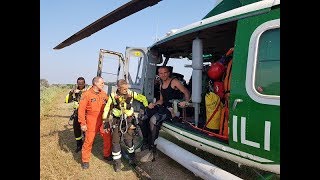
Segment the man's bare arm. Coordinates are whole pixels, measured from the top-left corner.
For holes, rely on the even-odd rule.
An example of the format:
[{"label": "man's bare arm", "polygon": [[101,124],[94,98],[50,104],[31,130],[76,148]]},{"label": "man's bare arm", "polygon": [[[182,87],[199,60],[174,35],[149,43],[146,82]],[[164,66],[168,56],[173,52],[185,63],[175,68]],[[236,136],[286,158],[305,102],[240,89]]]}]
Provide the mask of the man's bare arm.
[{"label": "man's bare arm", "polygon": [[173,79],[172,81],[172,85],[182,92],[184,95],[185,101],[188,102],[190,101],[190,93],[188,89],[178,80],[177,79]]}]

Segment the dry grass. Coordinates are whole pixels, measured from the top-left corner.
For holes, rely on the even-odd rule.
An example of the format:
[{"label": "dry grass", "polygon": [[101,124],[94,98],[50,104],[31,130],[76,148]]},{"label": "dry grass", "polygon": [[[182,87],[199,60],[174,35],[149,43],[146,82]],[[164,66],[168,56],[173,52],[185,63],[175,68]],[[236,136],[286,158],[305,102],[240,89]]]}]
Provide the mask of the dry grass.
[{"label": "dry grass", "polygon": [[63,101],[68,90],[66,89],[58,93],[50,102],[46,104],[45,112],[42,113],[40,124],[40,179],[93,179],[97,180],[102,179],[120,179],[133,180],[138,179],[135,173],[124,163],[124,167],[122,171],[118,173],[114,172],[112,165],[108,164],[103,158],[102,151],[102,139],[98,133],[98,135],[93,146],[92,154],[90,164],[90,168],[87,170],[82,170],[81,165],[81,153],[75,153],[76,144],[74,138],[72,126],[69,126],[67,122],[72,111],[71,104],[65,104]]},{"label": "dry grass", "polygon": [[[136,174],[124,160],[121,167],[123,167],[121,172],[115,173],[111,164],[103,160],[102,147],[102,139],[98,133],[93,146],[90,164],[90,168],[86,170],[82,170],[81,165],[81,154],[74,152],[76,145],[74,138],[72,126],[68,126],[68,119],[72,112],[72,104],[65,104],[64,99],[69,89],[54,90],[54,95],[50,92],[51,99],[45,104],[42,105],[45,107],[40,116],[41,117],[40,124],[40,179],[46,180],[57,179],[81,179],[108,180],[117,179],[134,180],[139,179]],[[156,161],[140,164],[141,167],[151,176],[152,180],[168,180],[172,179],[177,180],[200,180],[194,174],[176,162],[159,151]],[[137,153],[137,157],[141,157],[141,154]]]}]

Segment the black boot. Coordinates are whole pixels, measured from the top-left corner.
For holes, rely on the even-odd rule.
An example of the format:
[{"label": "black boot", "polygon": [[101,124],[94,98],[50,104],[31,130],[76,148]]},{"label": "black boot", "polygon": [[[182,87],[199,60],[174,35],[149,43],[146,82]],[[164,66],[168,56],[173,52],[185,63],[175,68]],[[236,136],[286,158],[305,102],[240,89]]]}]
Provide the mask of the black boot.
[{"label": "black boot", "polygon": [[131,153],[128,153],[129,159],[129,164],[135,164],[136,163],[135,152]]},{"label": "black boot", "polygon": [[84,169],[88,169],[89,167],[89,162],[83,162],[82,165],[83,170]]},{"label": "black boot", "polygon": [[77,146],[76,150],[75,151],[77,154],[80,150],[81,151],[83,143],[82,139],[78,140],[76,140]]},{"label": "black boot", "polygon": [[115,161],[114,159],[114,168],[115,172],[120,172],[121,170],[121,160],[120,159],[116,159]]},{"label": "black boot", "polygon": [[152,154],[153,152],[153,157],[152,162],[155,161],[155,157],[157,153],[157,150],[156,145],[152,145],[151,148]]}]

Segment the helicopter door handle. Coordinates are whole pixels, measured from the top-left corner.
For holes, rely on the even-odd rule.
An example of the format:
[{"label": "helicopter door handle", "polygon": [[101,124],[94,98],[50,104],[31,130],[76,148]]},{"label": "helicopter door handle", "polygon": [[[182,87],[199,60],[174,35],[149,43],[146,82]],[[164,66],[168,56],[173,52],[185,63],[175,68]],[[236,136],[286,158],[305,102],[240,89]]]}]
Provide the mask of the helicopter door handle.
[{"label": "helicopter door handle", "polygon": [[241,99],[235,99],[233,105],[233,109],[234,111],[238,103],[243,102],[243,100]]}]

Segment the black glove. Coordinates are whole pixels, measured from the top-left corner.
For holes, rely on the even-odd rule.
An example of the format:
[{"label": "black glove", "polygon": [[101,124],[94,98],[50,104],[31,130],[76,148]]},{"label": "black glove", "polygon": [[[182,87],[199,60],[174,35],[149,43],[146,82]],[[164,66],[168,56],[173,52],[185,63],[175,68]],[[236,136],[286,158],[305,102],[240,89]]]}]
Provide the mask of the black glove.
[{"label": "black glove", "polygon": [[75,119],[75,114],[72,114],[69,119],[69,121],[71,121]]},{"label": "black glove", "polygon": [[128,105],[131,101],[132,97],[131,96],[127,96],[125,100],[125,101]]},{"label": "black glove", "polygon": [[105,121],[103,125],[104,130],[109,130],[110,129],[110,125],[108,121]]},{"label": "black glove", "polygon": [[128,110],[130,110],[132,106],[131,105],[131,101],[132,97],[130,96],[128,97],[127,97],[125,101],[127,105],[126,108]]}]

